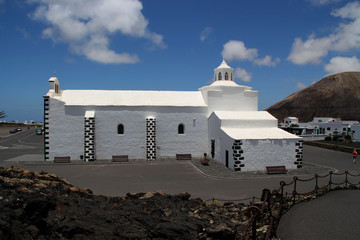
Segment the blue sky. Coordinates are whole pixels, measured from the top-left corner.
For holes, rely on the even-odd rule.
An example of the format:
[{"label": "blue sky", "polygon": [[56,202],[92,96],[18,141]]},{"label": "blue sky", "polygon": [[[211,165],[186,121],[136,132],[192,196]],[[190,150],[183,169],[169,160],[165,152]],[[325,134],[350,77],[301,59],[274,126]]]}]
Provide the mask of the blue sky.
[{"label": "blue sky", "polygon": [[60,89],[166,90],[193,91],[212,82],[213,70],[221,63],[223,56],[230,66],[235,69],[236,82],[259,91],[259,110],[263,110],[293,93],[312,84],[327,75],[345,71],[360,71],[360,1],[338,0],[196,0],[0,0],[0,111],[5,111],[8,117],[3,120],[33,120],[42,121],[43,113],[43,97],[49,89],[48,79],[56,73],[60,83]]}]

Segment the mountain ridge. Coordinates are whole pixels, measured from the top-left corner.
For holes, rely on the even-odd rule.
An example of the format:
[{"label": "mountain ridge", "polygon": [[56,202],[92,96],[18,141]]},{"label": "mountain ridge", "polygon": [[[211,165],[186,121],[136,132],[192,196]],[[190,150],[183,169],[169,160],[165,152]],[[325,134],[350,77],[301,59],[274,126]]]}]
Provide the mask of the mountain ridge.
[{"label": "mountain ridge", "polygon": [[286,117],[297,117],[300,122],[307,122],[312,121],[314,117],[331,117],[340,118],[344,120],[360,120],[360,72],[344,72],[336,74],[330,75],[324,78],[308,87],[301,90],[290,95],[281,101],[274,104],[265,110],[277,118],[281,122]]}]

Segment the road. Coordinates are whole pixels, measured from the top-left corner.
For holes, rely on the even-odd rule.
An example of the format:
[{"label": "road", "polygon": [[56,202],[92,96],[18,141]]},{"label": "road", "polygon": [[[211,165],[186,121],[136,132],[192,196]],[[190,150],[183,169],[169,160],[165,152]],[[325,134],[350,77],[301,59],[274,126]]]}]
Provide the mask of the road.
[{"label": "road", "polygon": [[43,135],[36,135],[35,132],[36,131],[33,127],[29,130],[25,129],[22,131],[9,136],[4,138],[0,138],[0,162],[9,159],[13,158],[27,154],[43,154],[44,144]]}]

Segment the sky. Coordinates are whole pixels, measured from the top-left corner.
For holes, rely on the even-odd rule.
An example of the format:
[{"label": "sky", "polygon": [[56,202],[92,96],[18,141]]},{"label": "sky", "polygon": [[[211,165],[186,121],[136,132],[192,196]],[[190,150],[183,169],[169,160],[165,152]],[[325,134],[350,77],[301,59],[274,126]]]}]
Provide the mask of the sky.
[{"label": "sky", "polygon": [[330,0],[166,0],[0,0],[0,111],[5,111],[7,115],[5,121],[43,120],[43,97],[49,89],[48,79],[56,74],[60,82],[60,89],[139,90],[195,91],[213,81],[213,69],[218,67],[224,58],[234,70],[236,83],[248,86],[259,92],[259,110],[263,110],[292,94],[320,80],[325,76],[346,71],[360,71],[360,1]]}]

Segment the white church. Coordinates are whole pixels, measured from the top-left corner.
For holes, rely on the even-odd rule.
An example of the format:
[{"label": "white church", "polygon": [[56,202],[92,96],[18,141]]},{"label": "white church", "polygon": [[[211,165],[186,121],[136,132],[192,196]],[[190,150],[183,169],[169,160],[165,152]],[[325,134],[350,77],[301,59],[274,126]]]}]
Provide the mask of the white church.
[{"label": "white church", "polygon": [[258,111],[258,92],[247,86],[238,85],[233,79],[233,69],[223,60],[219,67],[214,69],[214,81],[211,85],[202,87],[197,91],[147,91],[105,90],[60,90],[59,81],[56,77],[49,78],[50,88],[44,99],[44,117],[45,161],[53,161],[57,157],[65,157],[75,160],[93,161],[111,159],[115,156],[125,156],[129,159],[145,159],[149,161],[154,161],[165,158],[175,160],[176,154],[191,155],[194,159],[203,157],[205,152],[210,157],[234,171],[265,171],[266,167],[277,166],[283,166],[287,169],[293,169],[302,167],[302,139],[277,127],[277,119],[265,111]]}]

